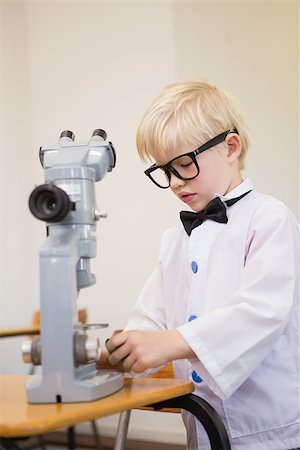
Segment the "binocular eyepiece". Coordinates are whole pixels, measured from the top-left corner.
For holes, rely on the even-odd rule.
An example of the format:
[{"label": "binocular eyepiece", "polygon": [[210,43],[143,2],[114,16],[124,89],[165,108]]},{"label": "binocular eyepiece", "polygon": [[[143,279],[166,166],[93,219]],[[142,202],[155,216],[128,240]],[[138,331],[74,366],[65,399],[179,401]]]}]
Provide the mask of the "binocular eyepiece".
[{"label": "binocular eyepiece", "polygon": [[75,205],[70,199],[66,192],[58,187],[54,185],[49,183],[50,184],[44,184],[37,187],[33,190],[29,198],[29,206],[30,210],[34,217],[40,220],[45,221],[50,223],[59,222],[65,219],[65,218]]},{"label": "binocular eyepiece", "polygon": [[[58,223],[64,221],[69,224],[80,223],[94,224],[94,220],[98,220],[95,214],[95,208],[94,182],[99,181],[116,166],[116,154],[112,143],[107,141],[107,133],[101,129],[96,129],[88,142],[75,142],[75,136],[72,131],[66,130],[61,133],[58,144],[51,146],[44,146],[40,148],[39,157],[45,172],[45,183],[35,188],[32,192],[29,199],[29,207],[31,212],[37,219],[51,223]],[[69,215],[72,210],[75,214]]]}]

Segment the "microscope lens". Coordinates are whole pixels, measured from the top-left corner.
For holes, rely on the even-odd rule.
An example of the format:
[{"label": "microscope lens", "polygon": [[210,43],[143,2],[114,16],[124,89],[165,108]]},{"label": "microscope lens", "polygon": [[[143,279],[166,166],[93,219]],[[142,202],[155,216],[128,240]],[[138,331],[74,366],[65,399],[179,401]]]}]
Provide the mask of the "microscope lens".
[{"label": "microscope lens", "polygon": [[44,184],[34,189],[30,196],[29,201],[29,206],[32,213],[35,217],[41,220],[52,223],[62,221],[68,214],[72,208],[72,203],[69,197],[66,192],[56,186]]},{"label": "microscope lens", "polygon": [[41,199],[41,210],[47,214],[51,213],[56,210],[57,204],[57,203],[54,195],[49,195],[49,197],[47,196],[46,195],[44,199]]}]

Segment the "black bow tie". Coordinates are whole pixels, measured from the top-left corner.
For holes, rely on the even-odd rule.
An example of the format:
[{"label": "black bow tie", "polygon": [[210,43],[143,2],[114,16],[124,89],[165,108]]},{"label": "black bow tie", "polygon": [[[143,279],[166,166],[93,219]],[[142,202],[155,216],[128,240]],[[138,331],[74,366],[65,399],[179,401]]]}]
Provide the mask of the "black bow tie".
[{"label": "black bow tie", "polygon": [[224,202],[218,197],[215,198],[208,203],[206,207],[203,211],[197,213],[188,211],[180,211],[180,218],[187,233],[190,237],[192,230],[202,224],[206,220],[212,220],[221,223],[227,223],[228,221],[225,204],[229,207],[238,201],[250,192],[249,191],[236,198],[230,199]]}]

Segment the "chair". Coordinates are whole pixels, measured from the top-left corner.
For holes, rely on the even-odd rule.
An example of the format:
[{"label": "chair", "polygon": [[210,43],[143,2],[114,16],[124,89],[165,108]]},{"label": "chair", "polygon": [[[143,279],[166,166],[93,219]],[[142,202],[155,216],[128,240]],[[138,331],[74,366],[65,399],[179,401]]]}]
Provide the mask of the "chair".
[{"label": "chair", "polygon": [[[120,413],[119,418],[118,426],[115,441],[114,450],[123,450],[125,447],[130,418],[131,410]],[[151,378],[174,378],[173,365],[170,363],[155,373],[149,376]],[[182,409],[176,408],[163,408],[158,411],[163,412],[180,413]],[[156,411],[153,407],[142,407],[138,410],[145,410]]]},{"label": "chair", "polygon": [[[75,431],[75,427],[73,426],[68,428],[67,432],[68,438],[67,437],[68,447],[69,450],[74,450],[76,447]],[[97,426],[96,421],[90,421],[94,437],[96,447],[98,450],[102,450],[103,448],[101,444],[100,439],[99,432]],[[88,317],[86,309],[78,309],[78,319],[81,324],[86,324]],[[32,327],[35,328],[40,329],[40,311],[35,311],[33,315],[32,323]],[[34,374],[36,365],[31,365],[29,370],[29,374],[32,375]],[[40,446],[44,449],[44,443],[41,435],[39,438]]]},{"label": "chair", "polygon": [[[217,413],[207,402],[191,393],[190,395],[180,397],[165,401],[151,406],[138,408],[140,410],[145,410],[174,413],[181,413],[181,409],[187,410],[194,414],[204,427],[207,433],[213,450],[230,450],[230,445],[228,436],[224,425]],[[114,450],[124,450],[126,442],[130,418],[131,410],[120,413],[119,420],[115,442]],[[174,378],[173,364],[169,364],[150,376],[152,378]]]}]

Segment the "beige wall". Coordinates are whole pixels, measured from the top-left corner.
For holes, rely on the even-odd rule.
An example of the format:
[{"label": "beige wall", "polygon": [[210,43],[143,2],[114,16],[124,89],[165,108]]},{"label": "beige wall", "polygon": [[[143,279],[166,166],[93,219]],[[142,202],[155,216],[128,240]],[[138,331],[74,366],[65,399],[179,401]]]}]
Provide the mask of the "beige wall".
[{"label": "beige wall", "polygon": [[297,2],[288,1],[248,2],[241,1],[203,2],[177,2],[174,12],[175,46],[179,79],[205,77],[222,86],[236,97],[247,120],[252,139],[252,146],[249,152],[246,171],[251,177],[257,189],[280,198],[297,214],[299,197],[299,172],[298,137],[299,121],[298,108],[299,90],[298,70],[299,48]]},{"label": "beige wall", "polygon": [[[151,186],[142,173],[143,167],[135,152],[135,133],[141,114],[165,84],[178,79],[207,78],[229,91],[237,98],[248,121],[253,140],[246,169],[258,189],[281,198],[297,215],[299,204],[299,102],[298,28],[299,18],[297,1],[232,1],[154,1],[65,1],[5,1],[1,3],[0,55],[1,189],[1,273],[1,327],[21,326],[30,323],[32,312],[39,307],[38,290],[38,250],[44,239],[46,227],[30,215],[27,205],[28,197],[35,184],[42,183],[43,175],[38,159],[38,148],[42,145],[55,143],[63,129],[72,129],[79,140],[88,139],[92,130],[99,127],[106,129],[117,150],[117,168],[97,185],[98,206],[108,211],[109,217],[100,223],[98,229],[98,255],[92,264],[98,280],[96,285],[80,293],[78,305],[87,307],[91,321],[110,322],[110,328],[102,334],[102,343],[113,330],[124,326],[140,289],[156,261],[161,232],[175,222],[181,206],[169,193]],[[145,413],[134,413],[130,434],[144,438],[148,436],[175,442],[184,441],[184,434],[179,417],[152,415],[150,421],[145,420]],[[23,372],[27,370],[20,358],[21,339],[1,341],[0,356],[1,372]],[[103,430],[112,432],[116,422],[115,417],[100,421]]]}]

